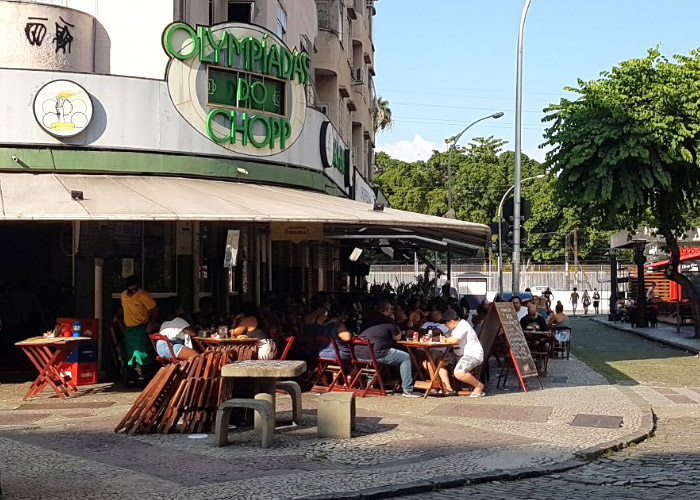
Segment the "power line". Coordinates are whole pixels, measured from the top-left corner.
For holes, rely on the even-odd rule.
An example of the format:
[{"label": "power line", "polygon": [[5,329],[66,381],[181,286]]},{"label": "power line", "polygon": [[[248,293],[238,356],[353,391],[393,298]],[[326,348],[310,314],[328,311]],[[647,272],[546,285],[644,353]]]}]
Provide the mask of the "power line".
[{"label": "power line", "polygon": [[[446,105],[442,104],[420,103],[389,102],[391,106],[396,105],[416,107],[431,107],[453,109],[463,109],[476,110],[493,111],[493,107],[480,107],[462,106]],[[525,110],[522,112],[529,113],[545,113],[541,110]],[[506,109],[505,111],[513,112],[513,109]]]}]

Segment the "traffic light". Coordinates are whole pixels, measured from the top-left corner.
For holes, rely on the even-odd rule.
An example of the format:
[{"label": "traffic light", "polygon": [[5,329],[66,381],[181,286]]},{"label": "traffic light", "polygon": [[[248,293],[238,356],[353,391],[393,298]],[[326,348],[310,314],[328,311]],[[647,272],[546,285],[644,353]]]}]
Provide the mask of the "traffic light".
[{"label": "traffic light", "polygon": [[[514,237],[513,222],[514,218],[513,214],[514,210],[514,202],[512,198],[509,198],[505,203],[503,209],[503,218],[502,227],[503,241],[504,245],[508,245],[512,248],[514,241]],[[521,214],[520,218],[521,222],[520,227],[520,244],[521,248],[525,248],[527,241],[527,233],[523,227],[524,222],[531,216],[531,205],[527,200],[521,199]]]}]

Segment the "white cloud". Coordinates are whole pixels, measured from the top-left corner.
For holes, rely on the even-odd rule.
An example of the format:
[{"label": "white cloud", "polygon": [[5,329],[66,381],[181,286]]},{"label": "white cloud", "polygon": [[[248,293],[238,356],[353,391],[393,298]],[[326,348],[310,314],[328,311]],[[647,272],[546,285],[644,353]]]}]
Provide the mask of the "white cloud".
[{"label": "white cloud", "polygon": [[413,162],[419,160],[427,161],[432,156],[433,150],[441,150],[445,147],[439,147],[436,143],[426,140],[417,133],[411,141],[406,140],[402,140],[392,143],[377,145],[377,150],[385,152],[390,156],[408,162]]}]

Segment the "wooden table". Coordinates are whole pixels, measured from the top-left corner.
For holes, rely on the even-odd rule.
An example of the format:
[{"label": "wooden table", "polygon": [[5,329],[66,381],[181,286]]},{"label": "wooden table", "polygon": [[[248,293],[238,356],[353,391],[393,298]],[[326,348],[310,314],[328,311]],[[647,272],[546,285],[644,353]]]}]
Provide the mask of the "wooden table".
[{"label": "wooden table", "polygon": [[[270,402],[274,412],[276,400],[276,380],[281,379],[290,379],[302,374],[306,371],[306,362],[302,361],[286,360],[247,360],[224,365],[221,372],[221,377],[242,378],[250,379],[254,386],[255,398]],[[257,411],[254,417],[254,429],[261,430],[262,422]]]},{"label": "wooden table", "polygon": [[93,340],[87,337],[57,337],[53,338],[33,337],[14,344],[20,347],[37,369],[39,374],[23,398],[24,401],[40,393],[47,385],[51,386],[58,396],[64,399],[77,393],[77,388],[63,370],[63,363],[79,342]]},{"label": "wooden table", "polygon": [[[447,353],[454,349],[454,345],[438,342],[397,341],[406,348],[416,372],[416,380],[414,383],[414,387],[421,390],[425,390],[424,398],[427,398],[431,389],[438,389],[445,393],[446,389],[442,381],[439,376],[439,370],[444,367],[444,360]],[[417,355],[419,351],[423,352],[430,368],[426,371],[420,362]]]},{"label": "wooden table", "polygon": [[258,339],[254,338],[228,338],[220,339],[208,337],[192,337],[194,347],[199,352],[203,352],[210,347],[224,347],[236,352],[236,360],[241,361],[253,359],[257,354],[257,345]]}]

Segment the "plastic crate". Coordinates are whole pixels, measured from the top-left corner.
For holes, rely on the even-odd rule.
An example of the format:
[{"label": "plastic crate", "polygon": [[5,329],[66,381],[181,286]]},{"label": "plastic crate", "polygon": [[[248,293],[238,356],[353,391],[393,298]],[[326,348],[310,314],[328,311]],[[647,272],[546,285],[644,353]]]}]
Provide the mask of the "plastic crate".
[{"label": "plastic crate", "polygon": [[63,366],[63,371],[70,376],[72,382],[77,386],[92,385],[97,383],[97,371],[98,373],[97,363],[70,363],[66,362]]},{"label": "plastic crate", "polygon": [[71,363],[96,363],[98,360],[98,347],[96,342],[82,341],[74,348],[70,355],[66,358],[66,362]]}]

